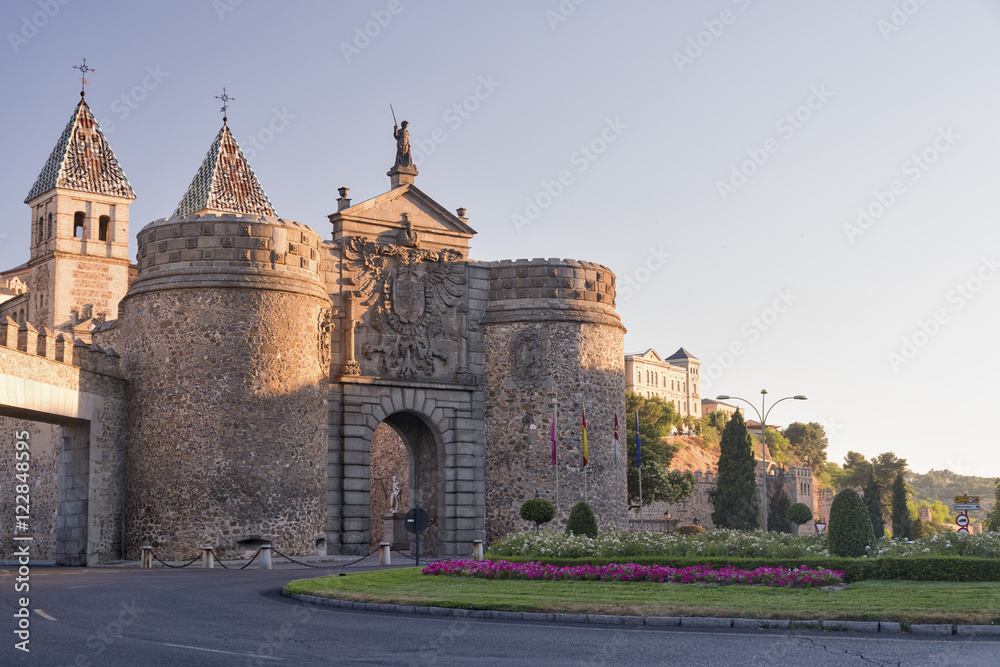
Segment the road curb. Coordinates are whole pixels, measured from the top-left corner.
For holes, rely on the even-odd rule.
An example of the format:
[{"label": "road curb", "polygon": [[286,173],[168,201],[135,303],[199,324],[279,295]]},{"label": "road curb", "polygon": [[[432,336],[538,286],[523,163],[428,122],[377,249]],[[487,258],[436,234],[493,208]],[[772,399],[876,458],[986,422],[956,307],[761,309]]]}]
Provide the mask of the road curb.
[{"label": "road curb", "polygon": [[[898,634],[903,632],[901,623],[884,621],[821,621],[815,620],[797,621],[769,619],[694,617],[630,616],[533,612],[516,612],[489,610],[474,610],[419,606],[356,602],[281,591],[282,595],[299,601],[326,606],[357,610],[503,620],[516,620],[603,625],[621,625],[659,627],[759,629],[776,629],[842,631],[875,634]],[[973,625],[923,624],[910,626],[910,633],[917,635],[946,636],[956,635],[971,636],[1000,636],[1000,626]]]}]

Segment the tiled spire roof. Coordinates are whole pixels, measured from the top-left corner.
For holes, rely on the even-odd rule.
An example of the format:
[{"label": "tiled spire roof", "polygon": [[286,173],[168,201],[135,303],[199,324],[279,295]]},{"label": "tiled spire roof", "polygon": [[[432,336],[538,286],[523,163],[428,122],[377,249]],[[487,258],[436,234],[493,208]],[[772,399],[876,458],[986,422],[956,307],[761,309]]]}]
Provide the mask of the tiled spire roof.
[{"label": "tiled spire roof", "polygon": [[273,207],[228,127],[224,122],[199,169],[173,215],[184,216],[205,210],[237,213],[276,216]]},{"label": "tiled spire roof", "polygon": [[134,199],[135,195],[131,186],[85,100],[81,99],[41,172],[26,198],[25,203],[56,187]]}]

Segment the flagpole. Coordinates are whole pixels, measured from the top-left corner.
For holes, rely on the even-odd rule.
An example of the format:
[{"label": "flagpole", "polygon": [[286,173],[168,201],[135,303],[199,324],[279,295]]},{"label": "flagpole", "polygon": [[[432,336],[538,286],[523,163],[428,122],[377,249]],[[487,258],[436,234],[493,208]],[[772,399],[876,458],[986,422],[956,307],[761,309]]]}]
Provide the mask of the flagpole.
[{"label": "flagpole", "polygon": [[582,452],[583,456],[584,491],[584,502],[589,503],[588,490],[587,486],[588,476],[587,471],[589,451],[588,450],[588,442],[587,429],[585,415],[585,405],[582,414],[582,423],[583,433],[582,438],[583,448]]},{"label": "flagpole", "polygon": [[552,460],[555,468],[556,500],[556,525],[558,529],[560,517],[559,471],[557,453],[557,446],[558,440],[556,431],[557,417],[557,404],[555,401],[553,406],[552,441]]},{"label": "flagpole", "polygon": [[636,449],[638,481],[639,497],[639,508],[640,530],[644,530],[644,521],[642,509],[643,505],[641,478],[641,442],[639,433],[638,410],[635,414],[636,434]]}]

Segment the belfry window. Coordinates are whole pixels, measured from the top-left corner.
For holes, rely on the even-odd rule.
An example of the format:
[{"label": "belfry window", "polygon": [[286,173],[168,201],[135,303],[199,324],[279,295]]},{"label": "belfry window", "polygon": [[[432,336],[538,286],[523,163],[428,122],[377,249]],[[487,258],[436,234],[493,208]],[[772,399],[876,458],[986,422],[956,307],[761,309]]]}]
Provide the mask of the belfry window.
[{"label": "belfry window", "polygon": [[109,241],[109,230],[110,220],[109,216],[100,216],[99,221],[99,241]]},{"label": "belfry window", "polygon": [[78,238],[82,239],[84,236],[84,226],[85,214],[81,211],[77,211],[74,215],[74,223],[73,234],[74,238]]},{"label": "belfry window", "polygon": [[48,213],[48,223],[47,238],[50,239],[52,238],[54,230],[53,225],[53,217],[52,213]]}]

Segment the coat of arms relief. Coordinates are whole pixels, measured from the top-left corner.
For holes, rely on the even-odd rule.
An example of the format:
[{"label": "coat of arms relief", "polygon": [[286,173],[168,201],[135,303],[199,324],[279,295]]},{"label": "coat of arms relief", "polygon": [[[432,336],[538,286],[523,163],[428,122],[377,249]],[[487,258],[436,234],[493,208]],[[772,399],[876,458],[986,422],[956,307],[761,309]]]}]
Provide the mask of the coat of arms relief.
[{"label": "coat of arms relief", "polygon": [[379,244],[362,237],[352,237],[343,244],[345,263],[355,282],[358,303],[368,307],[368,321],[359,328],[369,335],[360,352],[367,360],[377,360],[379,374],[405,379],[439,376],[447,371],[452,356],[446,348],[448,342],[459,340],[458,324],[459,320],[458,307],[465,290],[466,272],[461,253],[454,250],[432,251],[402,244]]}]

